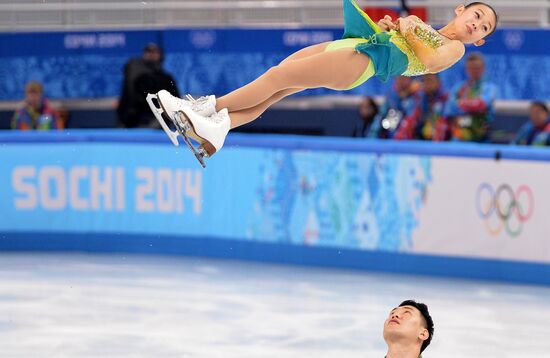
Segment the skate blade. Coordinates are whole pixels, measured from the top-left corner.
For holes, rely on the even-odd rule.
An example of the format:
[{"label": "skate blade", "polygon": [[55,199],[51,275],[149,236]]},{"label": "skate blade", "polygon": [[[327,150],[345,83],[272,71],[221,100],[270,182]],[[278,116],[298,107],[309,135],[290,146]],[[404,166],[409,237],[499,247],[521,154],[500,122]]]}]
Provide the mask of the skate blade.
[{"label": "skate blade", "polygon": [[178,131],[173,131],[167,126],[167,121],[173,122],[164,109],[161,103],[156,94],[148,94],[146,99],[152,112],[163,129],[171,141],[175,146],[179,146],[178,138]]},{"label": "skate blade", "polygon": [[[203,158],[207,158],[216,151],[214,146],[203,138],[197,135],[193,127],[192,123],[183,112],[174,113],[174,118],[171,117],[165,109],[157,95],[149,94],[147,97],[149,104],[155,116],[169,137],[176,146],[179,146],[178,135],[181,135],[185,143],[193,153],[203,168],[207,168]],[[173,131],[167,126],[165,121],[170,121],[176,127],[176,131]],[[192,144],[191,139],[195,140],[200,145],[198,149]]]},{"label": "skate blade", "polygon": [[[203,138],[198,135],[195,131],[192,122],[188,118],[184,112],[179,112],[174,116],[176,116],[175,121],[176,126],[180,132],[185,141],[185,142],[194,154],[197,159],[205,169],[206,166],[203,158],[208,158],[213,155],[216,151],[215,147],[209,142]],[[200,145],[198,149],[192,144],[191,139],[192,139]]]},{"label": "skate blade", "polygon": [[193,153],[203,168],[206,168],[206,164],[203,158],[207,157],[207,153],[205,156],[204,150],[201,146],[198,151],[190,140],[188,136],[184,133],[181,133],[185,143]]},{"label": "skate blade", "polygon": [[179,111],[176,115],[175,121],[177,125],[187,137],[191,138],[198,143],[205,154],[204,156],[208,158],[213,155],[216,151],[215,147],[207,140],[197,134],[195,130],[192,122],[183,111]]},{"label": "skate blade", "polygon": [[[183,112],[177,112],[175,120],[176,126],[180,132],[185,142],[190,149],[193,153],[203,168],[207,167],[206,166],[204,159],[210,157],[211,153],[215,152],[214,148],[210,143],[201,137],[197,135],[191,122]],[[199,144],[198,149],[192,144],[191,139]],[[207,149],[211,147],[214,151],[210,153]]]}]

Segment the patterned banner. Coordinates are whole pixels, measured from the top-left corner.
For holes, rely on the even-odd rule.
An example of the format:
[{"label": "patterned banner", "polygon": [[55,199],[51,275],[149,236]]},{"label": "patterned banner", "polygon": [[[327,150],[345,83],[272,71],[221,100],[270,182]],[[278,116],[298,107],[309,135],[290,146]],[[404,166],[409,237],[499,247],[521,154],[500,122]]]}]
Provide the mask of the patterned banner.
[{"label": "patterned banner", "polygon": [[[131,58],[141,56],[142,49],[148,42],[155,42],[165,47],[165,68],[173,74],[182,93],[204,94],[211,93],[222,95],[248,83],[290,54],[303,47],[340,38],[343,32],[343,28],[320,28],[314,29],[198,29],[136,31],[64,32],[0,34],[0,100],[16,100],[22,98],[24,85],[29,79],[44,82],[47,96],[54,98],[90,98],[113,97],[120,96],[123,66]],[[478,50],[486,54],[487,75],[501,90],[499,98],[514,99],[550,98],[550,88],[547,84],[546,68],[550,67],[549,46],[545,46],[548,30],[506,29],[496,31],[484,46],[470,50]],[[384,83],[374,79],[344,94],[380,95],[389,90],[391,83]],[[464,60],[441,74],[443,85],[449,88],[465,79]],[[306,93],[310,95],[336,93],[325,89],[317,89]]]},{"label": "patterned banner", "polygon": [[194,235],[307,245],[331,246],[399,251],[412,249],[412,234],[417,226],[423,196],[431,179],[430,158],[404,155],[346,154],[331,152],[228,148],[211,160],[207,169],[202,171],[187,152],[176,156],[174,148],[164,145],[72,144],[6,144],[0,152],[2,176],[0,180],[1,212],[0,231],[39,231],[106,232]]}]

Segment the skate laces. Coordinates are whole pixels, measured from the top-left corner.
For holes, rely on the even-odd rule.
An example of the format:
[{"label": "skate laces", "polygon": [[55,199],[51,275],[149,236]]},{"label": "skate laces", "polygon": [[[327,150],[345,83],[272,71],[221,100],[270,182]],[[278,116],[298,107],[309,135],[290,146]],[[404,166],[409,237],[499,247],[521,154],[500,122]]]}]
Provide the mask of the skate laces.
[{"label": "skate laces", "polygon": [[219,124],[227,120],[229,116],[228,115],[227,111],[223,110],[219,112],[216,112],[210,116],[205,118],[212,122],[216,124]]},{"label": "skate laces", "polygon": [[209,97],[207,96],[202,96],[196,99],[194,97],[189,94],[187,94],[186,99],[182,99],[188,103],[190,102],[193,111],[197,112],[199,111],[203,111],[209,104],[208,105]]},{"label": "skate laces", "polygon": [[208,101],[209,100],[209,96],[202,96],[197,99],[196,99],[192,96],[189,94],[186,95],[187,100],[194,103],[201,104]]},{"label": "skate laces", "polygon": [[[191,102],[193,111],[198,112],[204,109],[204,107],[208,105],[209,99],[210,96],[202,96],[196,99],[188,93],[186,96],[186,101]],[[218,112],[214,112],[211,116],[204,116],[205,119],[215,124],[219,124],[227,119],[228,115],[226,111],[222,111]]]}]

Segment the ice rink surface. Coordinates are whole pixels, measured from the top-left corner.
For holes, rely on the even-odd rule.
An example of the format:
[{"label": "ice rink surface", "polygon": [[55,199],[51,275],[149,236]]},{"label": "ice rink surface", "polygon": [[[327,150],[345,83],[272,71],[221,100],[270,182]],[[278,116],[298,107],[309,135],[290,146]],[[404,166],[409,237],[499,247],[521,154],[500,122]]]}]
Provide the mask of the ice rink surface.
[{"label": "ice rink surface", "polygon": [[309,358],[363,358],[384,356],[385,344],[382,338],[382,326],[388,312],[403,300],[413,298],[428,304],[435,323],[435,338],[423,357],[496,357],[550,357],[550,287],[508,285],[479,281],[468,281],[354,271],[345,271],[180,257],[123,255],[47,254],[0,254],[0,357],[132,357]]}]

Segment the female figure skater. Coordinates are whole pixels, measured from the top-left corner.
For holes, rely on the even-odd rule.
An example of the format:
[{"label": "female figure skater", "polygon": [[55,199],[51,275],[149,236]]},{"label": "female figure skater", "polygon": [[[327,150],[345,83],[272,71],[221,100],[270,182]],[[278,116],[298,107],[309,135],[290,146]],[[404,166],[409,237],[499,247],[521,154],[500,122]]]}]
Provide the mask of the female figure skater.
[{"label": "female figure skater", "polygon": [[[178,145],[177,135],[181,135],[204,167],[203,157],[209,157],[221,148],[229,130],[255,120],[271,105],[290,95],[306,89],[322,87],[338,90],[352,89],[374,76],[384,81],[391,77],[400,75],[413,76],[443,71],[461,59],[465,51],[465,44],[483,45],[485,37],[495,31],[498,18],[494,9],[485,3],[476,2],[455,7],[456,18],[437,31],[414,15],[392,21],[388,15],[376,24],[359,7],[354,0],[343,0],[344,10],[345,33],[342,39],[310,46],[297,51],[250,83],[222,97],[206,96],[196,100],[189,96],[185,99],[174,97],[164,90],[156,94],[149,94],[147,98],[151,109],[174,144]],[[190,144],[189,136],[201,144],[198,150]],[[171,131],[164,121],[172,122],[178,131]]]}]

